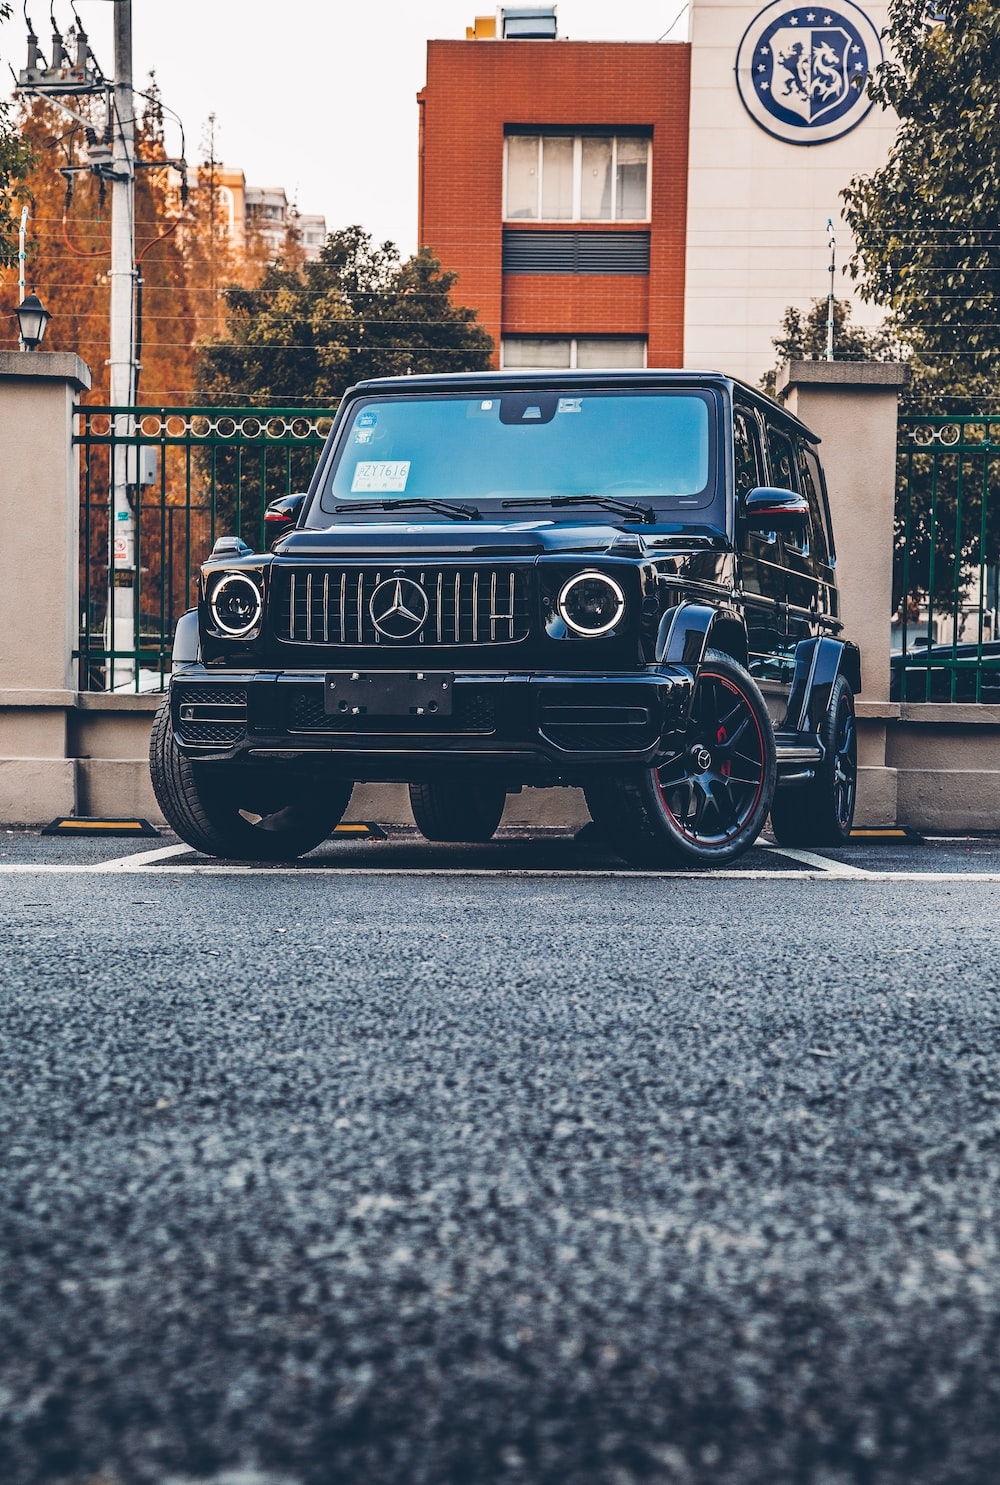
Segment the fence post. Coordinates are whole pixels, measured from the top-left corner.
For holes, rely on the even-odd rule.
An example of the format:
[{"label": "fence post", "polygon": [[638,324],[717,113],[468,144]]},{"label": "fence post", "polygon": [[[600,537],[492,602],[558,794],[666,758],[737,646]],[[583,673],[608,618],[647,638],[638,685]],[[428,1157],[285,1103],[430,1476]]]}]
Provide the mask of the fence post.
[{"label": "fence post", "polygon": [[76,451],[72,441],[74,396],[92,385],[89,370],[75,353],[0,351],[0,604],[0,821],[27,824],[72,812],[75,804],[75,765],[67,755],[67,720],[75,699],[76,681],[73,658],[79,627],[79,485]]},{"label": "fence post", "polygon": [[896,823],[896,770],[886,767],[886,725],[900,710],[889,699],[893,537],[895,503],[898,396],[908,377],[908,368],[896,363],[792,361],[779,371],[777,391],[790,410],[823,439],[821,454],[827,477],[837,551],[837,575],[846,634],[862,648],[862,690],[858,705],[860,763],[858,824]]}]

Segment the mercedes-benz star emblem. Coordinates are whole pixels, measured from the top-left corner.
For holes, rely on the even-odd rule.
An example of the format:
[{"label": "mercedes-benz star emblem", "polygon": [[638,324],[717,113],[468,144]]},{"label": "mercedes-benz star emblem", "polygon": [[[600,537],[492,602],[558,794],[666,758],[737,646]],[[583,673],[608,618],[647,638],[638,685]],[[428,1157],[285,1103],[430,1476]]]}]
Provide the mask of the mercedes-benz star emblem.
[{"label": "mercedes-benz star emblem", "polygon": [[414,581],[403,578],[392,578],[379,583],[373,592],[369,601],[369,611],[376,630],[386,639],[403,640],[414,637],[421,629],[429,613],[429,601],[423,588]]}]

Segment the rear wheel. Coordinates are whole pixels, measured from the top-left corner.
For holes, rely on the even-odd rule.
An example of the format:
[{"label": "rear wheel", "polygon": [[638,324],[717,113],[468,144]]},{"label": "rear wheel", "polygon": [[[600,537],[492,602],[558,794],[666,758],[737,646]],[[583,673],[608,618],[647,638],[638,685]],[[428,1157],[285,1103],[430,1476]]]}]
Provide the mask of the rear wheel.
[{"label": "rear wheel", "polygon": [[506,801],[506,790],[503,785],[485,781],[462,781],[447,784],[436,782],[409,785],[410,805],[417,828],[429,840],[439,842],[485,842],[491,838],[499,825]]},{"label": "rear wheel", "polygon": [[154,794],[167,821],[180,838],[199,851],[226,859],[282,861],[299,857],[326,839],[345,811],[354,785],[349,781],[329,781],[282,774],[279,769],[213,765],[190,760],[176,747],[168,698],[156,714],[150,742],[150,771]]},{"label": "rear wheel", "polygon": [[585,790],[591,815],[620,854],[634,864],[649,866],[684,865],[697,867],[725,864],[749,848],[760,832],[768,813],[775,788],[776,762],[773,729],[764,699],[752,677],[728,655],[709,649],[698,674],[687,731],[677,752],[660,767],[599,778]]},{"label": "rear wheel", "polygon": [[771,807],[771,824],[774,835],[781,845],[842,847],[849,839],[855,810],[857,786],[857,746],[854,699],[850,686],[842,675],[834,681],[828,707],[819,731],[825,755],[813,779],[805,785],[777,791]]}]

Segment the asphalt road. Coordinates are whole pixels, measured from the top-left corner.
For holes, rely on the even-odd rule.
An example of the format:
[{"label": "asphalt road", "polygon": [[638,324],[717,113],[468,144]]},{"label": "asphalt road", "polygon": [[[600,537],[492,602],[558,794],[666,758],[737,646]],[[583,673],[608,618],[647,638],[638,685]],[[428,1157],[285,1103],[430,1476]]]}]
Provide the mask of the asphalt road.
[{"label": "asphalt road", "polygon": [[555,838],[457,851],[404,840],[328,845],[299,870],[213,868],[161,841],[73,843],[0,833],[0,1482],[93,1485],[515,1485],[989,1485],[1000,1478],[1000,976],[997,969],[998,841],[865,846],[810,862],[756,850],[735,875],[687,879],[621,871],[597,851]]}]

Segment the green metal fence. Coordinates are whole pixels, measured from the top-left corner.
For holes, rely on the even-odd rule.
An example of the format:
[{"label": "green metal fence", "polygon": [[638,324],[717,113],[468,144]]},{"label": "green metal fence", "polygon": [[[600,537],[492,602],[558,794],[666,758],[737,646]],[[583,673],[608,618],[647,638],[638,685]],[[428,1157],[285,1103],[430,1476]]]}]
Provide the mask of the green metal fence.
[{"label": "green metal fence", "polygon": [[[264,546],[263,511],[267,501],[307,486],[332,420],[334,410],[85,407],[78,409],[76,440],[81,452],[81,619],[78,657],[80,690],[163,690],[169,676],[172,636],[177,617],[196,601],[199,568],[219,534],[238,534],[257,551]],[[894,698],[912,701],[1000,702],[1000,419],[982,416],[906,418],[900,425],[894,565],[892,686]],[[111,483],[121,449],[126,449],[128,495],[136,530],[135,550],[112,559]],[[114,619],[128,613],[127,638]]]},{"label": "green metal fence", "polygon": [[[307,487],[334,413],[295,409],[144,408],[80,407],[75,438],[81,453],[81,616],[79,646],[80,690],[154,691],[164,689],[169,676],[172,636],[177,617],[196,602],[198,571],[218,535],[238,534],[257,551],[264,547],[263,511],[267,501]],[[124,480],[135,527],[134,549],[124,543],[115,553],[111,498],[113,478]]]},{"label": "green metal fence", "polygon": [[900,422],[894,566],[892,688],[896,700],[1000,703],[1000,632],[998,628],[998,564],[1000,560],[1000,419],[978,415],[958,417],[913,417]]}]

